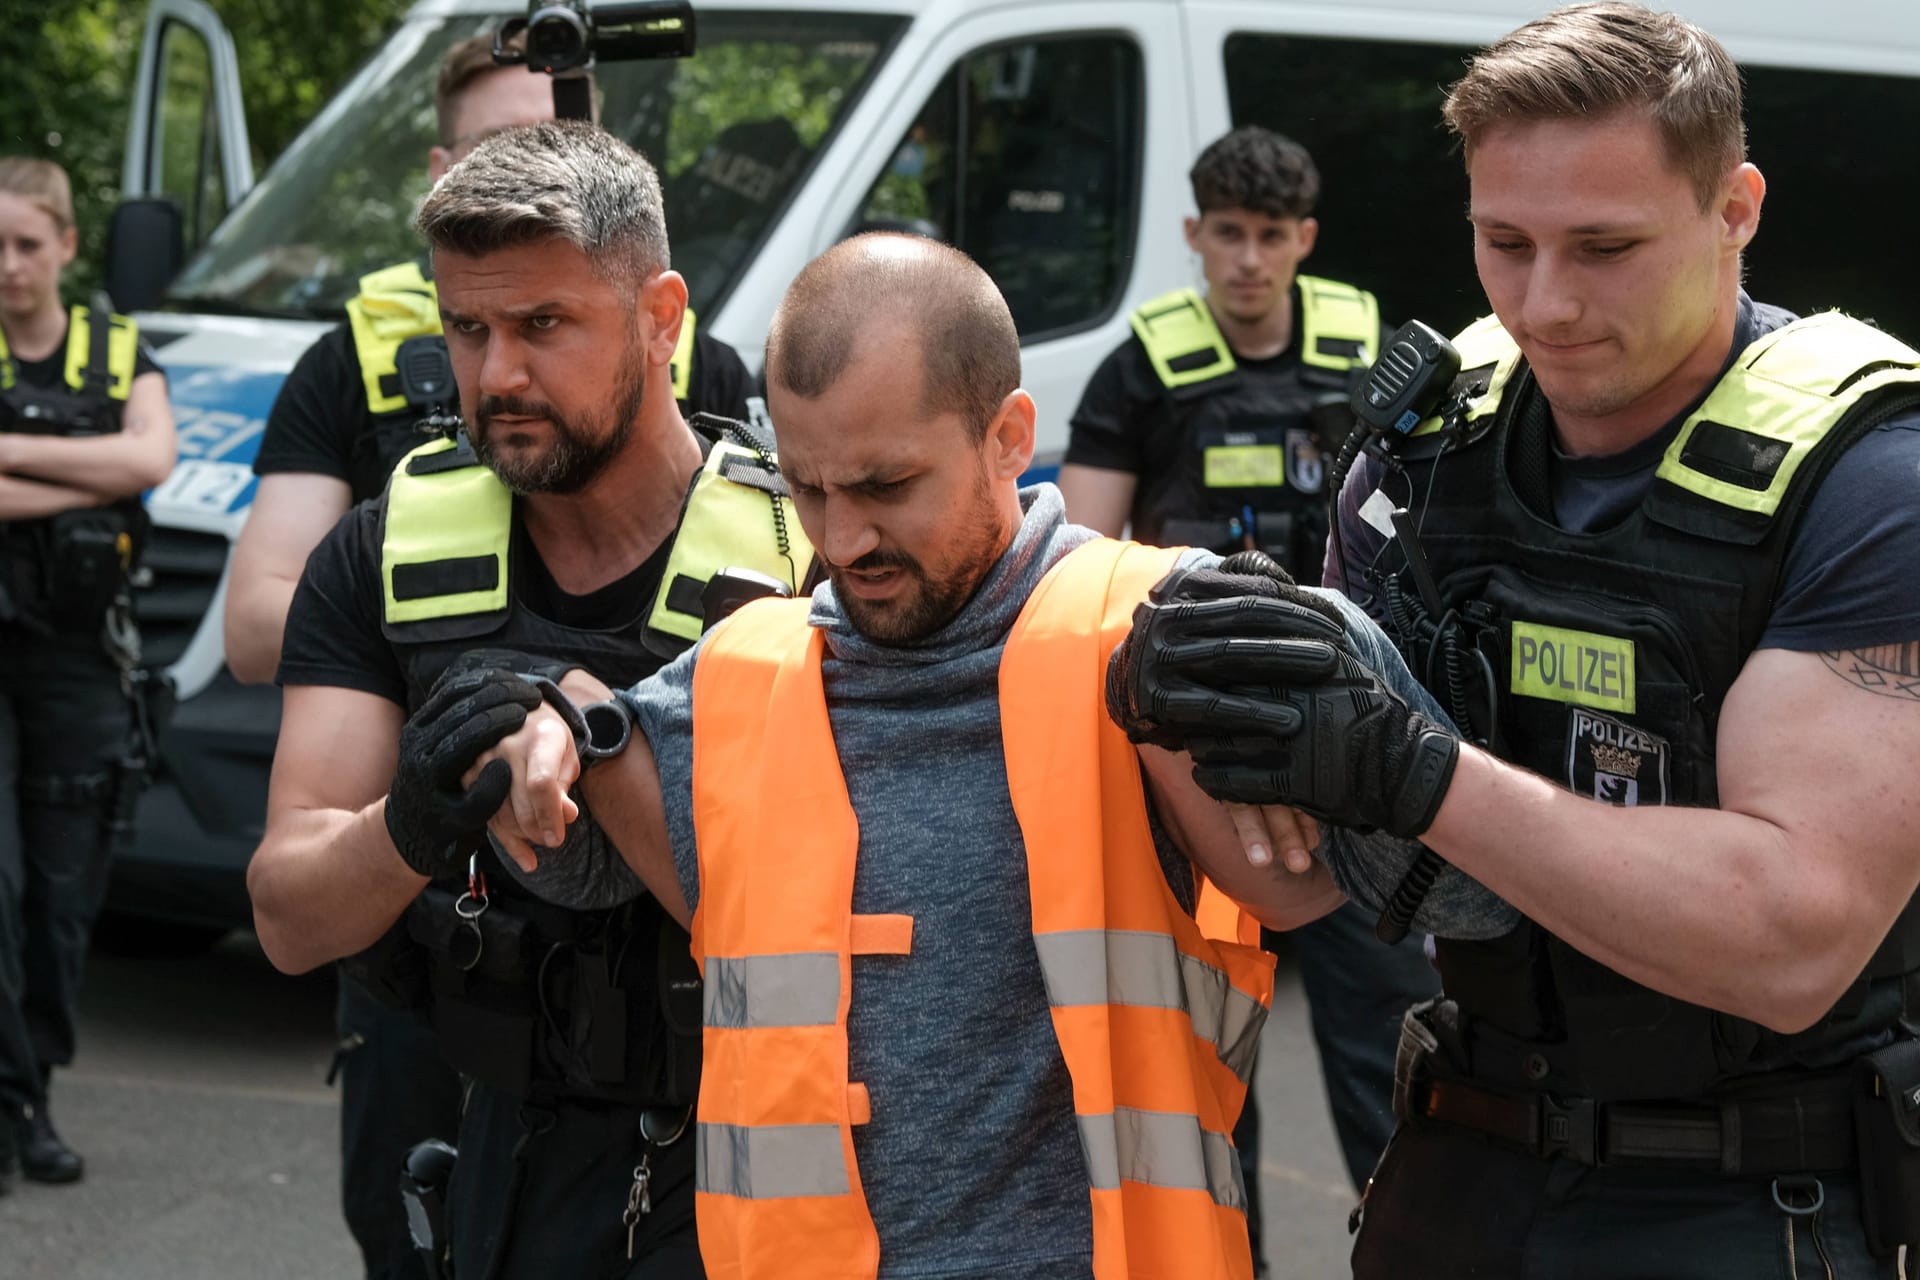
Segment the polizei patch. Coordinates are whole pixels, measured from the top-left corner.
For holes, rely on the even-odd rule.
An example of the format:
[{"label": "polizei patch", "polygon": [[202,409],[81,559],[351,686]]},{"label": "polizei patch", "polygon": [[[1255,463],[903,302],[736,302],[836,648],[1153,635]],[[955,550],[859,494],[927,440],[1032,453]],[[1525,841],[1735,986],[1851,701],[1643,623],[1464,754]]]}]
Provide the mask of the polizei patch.
[{"label": "polizei patch", "polygon": [[1576,707],[1569,709],[1568,785],[1575,793],[1622,806],[1658,805],[1667,803],[1670,747],[1666,739],[1606,715]]},{"label": "polizei patch", "polygon": [[1517,620],[1512,623],[1510,688],[1517,694],[1628,714],[1636,711],[1635,645],[1632,639]]}]

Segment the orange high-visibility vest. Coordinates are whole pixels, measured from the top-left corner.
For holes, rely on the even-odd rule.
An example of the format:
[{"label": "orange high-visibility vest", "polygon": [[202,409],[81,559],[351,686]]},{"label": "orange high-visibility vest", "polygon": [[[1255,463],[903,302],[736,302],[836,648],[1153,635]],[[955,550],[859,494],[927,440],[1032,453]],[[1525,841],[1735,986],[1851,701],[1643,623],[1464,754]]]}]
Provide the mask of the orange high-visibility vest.
[{"label": "orange high-visibility vest", "polygon": [[[1273,959],[1254,948],[1208,939],[1172,895],[1151,839],[1138,754],[1103,709],[1107,657],[1127,631],[1132,610],[1179,553],[1103,540],[1076,549],[1045,575],[1006,642],[998,676],[1006,770],[1030,874],[1033,940],[1071,1086],[1092,1201],[1094,1270],[1097,1280],[1251,1280],[1245,1189],[1230,1134],[1245,1098],[1259,1032],[1272,999]],[[697,662],[693,690],[693,799],[700,883],[691,937],[705,976],[704,1060],[697,1129],[697,1228],[708,1275],[717,1280],[872,1280],[881,1251],[854,1154],[852,1130],[871,1115],[866,1087],[850,1079],[847,1022],[854,955],[911,954],[912,917],[851,913],[858,830],[832,737],[821,674],[824,634],[807,625],[808,601],[759,601],[711,632]],[[965,1133],[962,1116],[925,1116],[929,1142]],[[1018,1141],[1018,1135],[977,1134],[979,1142]]]}]

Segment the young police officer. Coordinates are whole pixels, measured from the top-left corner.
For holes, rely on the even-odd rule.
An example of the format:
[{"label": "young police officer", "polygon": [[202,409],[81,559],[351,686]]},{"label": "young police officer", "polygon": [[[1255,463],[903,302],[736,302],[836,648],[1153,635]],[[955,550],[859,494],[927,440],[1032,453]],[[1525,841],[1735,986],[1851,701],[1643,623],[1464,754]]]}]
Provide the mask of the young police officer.
[{"label": "young police officer", "polygon": [[[1316,580],[1326,541],[1326,453],[1342,441],[1321,435],[1323,422],[1345,431],[1347,380],[1377,354],[1380,331],[1375,298],[1353,286],[1297,273],[1317,239],[1318,172],[1303,146],[1264,129],[1248,125],[1206,147],[1189,174],[1199,217],[1186,219],[1185,240],[1201,262],[1208,293],[1183,289],[1146,303],[1131,317],[1135,333],[1097,369],[1076,412],[1060,484],[1070,519],[1116,537],[1130,522],[1133,537],[1149,544],[1202,546],[1226,553],[1257,545],[1300,580]],[[1335,1126],[1355,1188],[1363,1185],[1391,1133],[1390,1086],[1401,1017],[1408,1006],[1433,994],[1439,983],[1416,938],[1390,951],[1374,938],[1374,915],[1355,905],[1293,933]],[[1250,1104],[1235,1137],[1253,1187],[1258,1163],[1258,1118]],[[1258,1198],[1250,1218],[1256,1259],[1262,1259]]]},{"label": "young police officer", "polygon": [[[1204,778],[1217,795],[1301,804],[1325,816],[1416,837],[1525,913],[1519,927],[1494,941],[1437,943],[1446,998],[1408,1019],[1400,1128],[1374,1179],[1355,1252],[1358,1275],[1892,1277],[1897,1247],[1920,1241],[1920,847],[1912,762],[1920,752],[1920,604],[1911,588],[1912,549],[1920,543],[1920,352],[1836,312],[1799,320],[1743,293],[1742,254],[1758,228],[1765,181],[1745,156],[1739,71],[1710,34],[1674,16],[1608,2],[1565,8],[1515,31],[1476,57],[1445,108],[1466,149],[1477,265],[1495,315],[1460,334],[1460,398],[1400,449],[1404,478],[1368,465],[1342,499],[1346,554],[1329,567],[1354,595],[1371,594],[1418,660],[1436,645],[1444,661],[1422,666],[1487,748],[1456,740],[1384,689],[1374,662],[1285,606],[1250,605],[1210,634],[1271,635],[1237,645],[1239,695],[1187,720]],[[1380,487],[1413,508],[1415,539],[1383,537],[1357,510]]]},{"label": "young police officer", "polygon": [[128,766],[132,710],[126,679],[139,656],[125,592],[147,526],[139,494],[164,479],[175,461],[175,434],[163,375],[138,341],[132,321],[101,306],[63,306],[58,285],[78,246],[68,176],[51,161],[0,156],[0,1011],[0,1189],[7,1187],[17,1155],[27,1177],[44,1182],[73,1182],[84,1165],[53,1129],[46,1098],[52,1069],[70,1063],[74,1050],[74,1001],[95,918],[108,883],[111,823],[127,819],[142,779]]},{"label": "young police officer", "polygon": [[349,513],[314,550],[289,613],[279,679],[287,691],[266,835],[249,872],[261,941],[277,965],[297,971],[383,943],[355,964],[397,995],[426,988],[441,1049],[470,1080],[447,1207],[456,1274],[700,1275],[691,1219],[692,1144],[682,1139],[698,1072],[698,980],[686,962],[686,936],[648,899],[597,912],[547,910],[479,860],[470,867],[462,834],[483,822],[386,800],[397,778],[451,785],[402,724],[412,708],[467,726],[472,707],[463,697],[426,698],[440,676],[468,649],[496,648],[645,675],[699,633],[704,582],[721,566],[743,566],[798,586],[808,561],[760,440],[733,424],[700,435],[680,417],[671,382],[685,312],[685,285],[670,269],[657,180],[646,160],[600,130],[573,122],[509,130],[481,143],[443,179],[421,209],[468,436],[421,446],[395,470],[384,496]]},{"label": "young police officer", "polygon": [[[441,334],[433,288],[412,262],[370,274],[348,307],[350,320],[323,336],[296,364],[270,413],[254,468],[262,479],[235,551],[225,614],[226,658],[237,677],[248,682],[270,680],[278,664],[287,610],[311,550],[352,504],[379,495],[400,458],[423,443],[422,407],[409,404],[395,381],[396,352],[407,340]],[[394,1182],[408,1149],[423,1138],[451,1136],[457,1124],[460,1080],[444,1063],[418,1013],[385,1007],[352,981],[342,981],[338,1009],[343,1205],[372,1278],[420,1274]],[[551,79],[520,66],[500,67],[491,58],[491,34],[458,42],[442,59],[435,91],[438,143],[427,156],[429,178],[436,183],[480,141],[506,128],[553,118]],[[742,419],[752,381],[735,351],[697,327],[689,310],[671,372],[681,409]]]}]

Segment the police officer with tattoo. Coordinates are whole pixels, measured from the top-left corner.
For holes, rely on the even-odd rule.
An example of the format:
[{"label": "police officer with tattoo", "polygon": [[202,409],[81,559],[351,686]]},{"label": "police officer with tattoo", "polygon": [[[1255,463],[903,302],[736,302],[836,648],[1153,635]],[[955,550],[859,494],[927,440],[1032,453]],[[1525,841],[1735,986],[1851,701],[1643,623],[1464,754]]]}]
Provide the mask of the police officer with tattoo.
[{"label": "police officer with tattoo", "polygon": [[91,305],[61,306],[59,278],[78,250],[69,181],[62,168],[45,160],[0,156],[0,655],[0,930],[0,1192],[18,1169],[35,1182],[70,1183],[83,1176],[83,1160],[56,1134],[47,1106],[51,1072],[71,1061],[75,1049],[74,1000],[115,844],[130,835],[133,809],[152,754],[152,716],[162,713],[140,667],[139,638],[131,617],[130,582],[148,528],[139,493],[163,480],[175,461],[175,436],[164,376],[140,343],[134,324],[98,296]]},{"label": "police officer with tattoo", "polygon": [[[1891,1277],[1920,1238],[1920,867],[1913,761],[1920,753],[1920,601],[1911,589],[1911,549],[1920,543],[1920,350],[1836,311],[1800,318],[1747,297],[1740,280],[1767,186],[1746,156],[1738,69],[1713,36],[1675,16],[1603,2],[1562,9],[1520,28],[1479,54],[1447,100],[1446,120],[1465,144],[1477,265],[1494,313],[1455,339],[1463,370],[1439,412],[1359,469],[1343,498],[1329,579],[1368,601],[1459,728],[1412,713],[1367,659],[1287,600],[1238,601],[1136,685],[1123,717],[1191,743],[1201,784],[1219,796],[1278,803],[1415,839],[1524,913],[1517,927],[1493,939],[1437,941],[1445,996],[1407,1019],[1396,1098],[1402,1124],[1370,1184],[1354,1256],[1357,1275]],[[1128,643],[1166,655],[1149,609]]]},{"label": "police officer with tattoo", "polygon": [[[1327,535],[1325,488],[1330,452],[1345,438],[1349,380],[1379,352],[1379,315],[1374,295],[1347,284],[1297,272],[1317,242],[1319,173],[1304,146],[1257,126],[1243,126],[1204,149],[1189,174],[1198,214],[1183,229],[1208,285],[1204,296],[1185,288],[1155,299],[1132,313],[1132,335],[1095,372],[1072,419],[1072,434],[1059,481],[1070,519],[1116,537],[1130,523],[1133,538],[1158,545],[1196,545],[1228,553],[1251,547],[1266,551],[1301,580],[1317,581]],[[1439,982],[1416,937],[1389,951],[1374,938],[1372,916],[1355,905],[1286,935],[1300,967],[1335,1128],[1354,1187],[1362,1187],[1391,1134],[1390,1090],[1400,1018],[1408,1006],[1435,993]],[[1258,1187],[1259,1123],[1251,1098],[1234,1137],[1251,1187]],[[1256,1266],[1264,1269],[1258,1195],[1249,1207]]]},{"label": "police officer with tattoo", "polygon": [[[790,592],[803,584],[811,559],[763,436],[735,421],[679,414],[672,380],[684,333],[685,285],[670,267],[657,178],[645,159],[595,126],[565,121],[508,130],[483,141],[441,181],[420,210],[466,431],[418,446],[395,469],[383,497],[352,510],[316,547],[292,601],[278,676],[286,697],[266,834],[248,873],[260,936],[274,963],[296,972],[336,958],[386,996],[426,1005],[440,1049],[469,1082],[444,1206],[447,1241],[428,1250],[461,1277],[551,1274],[677,1278],[702,1274],[692,1224],[693,1143],[684,1140],[699,1069],[700,993],[685,934],[648,898],[595,910],[557,910],[521,890],[478,836],[506,788],[490,776],[463,789],[461,771],[540,703],[542,675],[572,665],[610,666],[639,679],[698,637],[714,582],[756,573]],[[489,679],[503,667],[524,674],[501,695]]]},{"label": "police officer with tattoo", "polygon": [[[275,400],[254,466],[261,480],[229,572],[225,627],[227,661],[239,679],[253,683],[273,679],[289,605],[310,552],[352,504],[378,496],[400,458],[426,441],[436,428],[423,424],[435,397],[450,400],[434,286],[412,261],[369,274],[347,306],[349,318],[304,353]],[[413,1010],[388,1008],[350,980],[341,982],[336,1014],[339,1041],[334,1068],[341,1085],[342,1202],[370,1280],[397,1280],[422,1274],[393,1183],[407,1151],[425,1138],[451,1138],[458,1123],[460,1079],[443,1061],[422,1018]],[[426,156],[428,176],[435,184],[481,140],[507,128],[553,118],[551,81],[522,67],[494,63],[491,33],[454,44],[441,61],[434,95],[438,140]],[[689,308],[670,372],[682,411],[704,411],[735,419],[746,417],[752,380],[735,350],[698,328]],[[437,355],[423,367],[433,382],[423,389],[401,376],[401,351],[416,360]]]}]

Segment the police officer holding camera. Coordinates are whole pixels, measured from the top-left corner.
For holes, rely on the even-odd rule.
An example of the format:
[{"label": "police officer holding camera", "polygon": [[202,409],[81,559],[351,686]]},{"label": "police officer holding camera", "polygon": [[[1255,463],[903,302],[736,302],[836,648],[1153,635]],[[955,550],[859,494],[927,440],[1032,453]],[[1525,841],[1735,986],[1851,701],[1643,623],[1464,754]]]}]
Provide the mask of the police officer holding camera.
[{"label": "police officer holding camera", "polygon": [[133,324],[99,298],[91,305],[61,306],[59,278],[78,250],[69,182],[62,168],[45,160],[0,156],[0,654],[0,894],[0,1190],[18,1168],[35,1181],[62,1183],[80,1179],[84,1162],[55,1131],[47,1104],[51,1072],[73,1059],[76,991],[117,835],[126,834],[152,746],[128,591],[147,528],[140,492],[163,481],[175,461],[175,436],[164,376],[141,346]]}]

